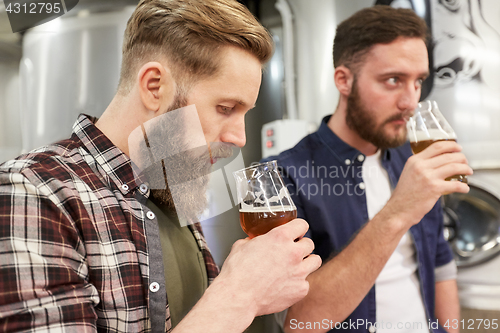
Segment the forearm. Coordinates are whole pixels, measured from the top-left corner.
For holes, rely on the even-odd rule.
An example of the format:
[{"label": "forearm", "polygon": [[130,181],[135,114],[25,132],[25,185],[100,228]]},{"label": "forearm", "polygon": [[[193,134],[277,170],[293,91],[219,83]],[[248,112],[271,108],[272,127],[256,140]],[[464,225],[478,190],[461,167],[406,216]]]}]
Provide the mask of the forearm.
[{"label": "forearm", "polygon": [[448,322],[449,324],[444,328],[450,333],[459,333],[458,325],[453,325],[454,322],[460,322],[460,308],[456,280],[447,280],[445,281],[436,282],[435,310],[435,315],[439,323],[443,326]]},{"label": "forearm", "polygon": [[303,237],[308,227],[304,220],[297,219],[276,228],[266,234],[250,240],[240,240],[233,245],[232,249],[223,266],[221,272],[195,306],[176,328],[175,333],[212,332],[216,333],[223,332],[231,333],[242,332],[251,324],[255,316],[276,313],[288,308],[306,295],[309,289],[309,285],[306,281],[306,277],[321,265],[321,259],[316,255],[310,255],[314,247],[311,240]]},{"label": "forearm", "polygon": [[231,291],[234,287],[228,285],[224,278],[219,276],[214,281],[206,291],[203,296],[186,316],[173,331],[175,333],[214,333],[223,332],[232,333],[243,332],[252,322],[255,316],[255,310],[252,306],[250,300],[245,296],[245,292],[242,289],[241,293]]},{"label": "forearm", "polygon": [[[396,218],[396,214],[387,209],[382,211],[370,221],[341,253],[323,265],[320,269],[309,276],[310,290],[308,295],[301,301],[290,308],[288,312],[285,327],[289,326],[291,319],[295,319],[299,322],[307,322],[320,321],[327,319],[334,323],[343,321],[359,304],[374,284],[375,280],[408,228]],[[309,330],[306,332],[322,332],[326,330]],[[287,332],[300,332],[300,330],[292,330],[288,327]]]}]

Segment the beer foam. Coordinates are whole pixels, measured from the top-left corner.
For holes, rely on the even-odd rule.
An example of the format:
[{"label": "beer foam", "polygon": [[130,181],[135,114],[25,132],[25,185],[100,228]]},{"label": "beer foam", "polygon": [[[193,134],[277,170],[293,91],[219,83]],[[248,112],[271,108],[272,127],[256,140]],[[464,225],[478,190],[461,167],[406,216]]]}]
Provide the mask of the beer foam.
[{"label": "beer foam", "polygon": [[274,212],[293,211],[297,209],[293,206],[285,205],[287,206],[282,206],[262,207],[245,207],[239,210],[239,212],[244,213],[251,213]]},{"label": "beer foam", "polygon": [[419,142],[429,140],[443,140],[456,139],[456,137],[455,133],[446,133],[445,131],[438,129],[428,129],[430,130],[424,131],[409,132],[409,138],[410,142]]}]

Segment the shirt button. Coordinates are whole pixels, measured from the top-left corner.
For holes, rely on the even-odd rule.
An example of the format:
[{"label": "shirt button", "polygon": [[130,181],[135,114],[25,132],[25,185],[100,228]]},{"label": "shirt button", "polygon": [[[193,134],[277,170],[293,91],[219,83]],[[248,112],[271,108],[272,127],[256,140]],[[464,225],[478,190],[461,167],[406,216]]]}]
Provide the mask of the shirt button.
[{"label": "shirt button", "polygon": [[346,165],[350,165],[351,164],[351,160],[347,159],[346,158],[345,163]]},{"label": "shirt button", "polygon": [[155,293],[160,289],[160,285],[156,282],[154,282],[150,284],[149,288],[151,292]]},{"label": "shirt button", "polygon": [[368,330],[369,330],[370,333],[372,333],[376,332],[376,330],[375,326],[371,325],[373,326],[370,326]]},{"label": "shirt button", "polygon": [[139,188],[139,189],[144,195],[148,190],[148,188],[146,184],[141,184]]},{"label": "shirt button", "polygon": [[126,184],[122,184],[122,187],[121,185],[122,190],[127,191],[129,190],[129,186]]},{"label": "shirt button", "polygon": [[365,158],[365,156],[363,155],[358,155],[358,157],[357,158],[359,162],[363,162]]},{"label": "shirt button", "polygon": [[359,183],[359,187],[362,191],[363,190],[367,187],[366,186],[364,182],[360,182],[362,183]]},{"label": "shirt button", "polygon": [[151,211],[148,211],[146,214],[147,218],[151,220],[153,220],[155,218],[155,214]]}]

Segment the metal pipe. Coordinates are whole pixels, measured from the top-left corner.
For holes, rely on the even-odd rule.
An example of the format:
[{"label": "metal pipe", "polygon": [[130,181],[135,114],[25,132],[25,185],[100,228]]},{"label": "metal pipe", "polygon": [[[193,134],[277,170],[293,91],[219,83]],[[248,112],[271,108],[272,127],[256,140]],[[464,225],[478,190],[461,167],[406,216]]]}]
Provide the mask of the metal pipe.
[{"label": "metal pipe", "polygon": [[297,119],[298,117],[296,94],[295,79],[294,45],[293,16],[290,6],[286,0],[278,0],[275,5],[276,9],[279,11],[282,18],[283,28],[283,44],[285,88],[286,114],[288,119]]}]

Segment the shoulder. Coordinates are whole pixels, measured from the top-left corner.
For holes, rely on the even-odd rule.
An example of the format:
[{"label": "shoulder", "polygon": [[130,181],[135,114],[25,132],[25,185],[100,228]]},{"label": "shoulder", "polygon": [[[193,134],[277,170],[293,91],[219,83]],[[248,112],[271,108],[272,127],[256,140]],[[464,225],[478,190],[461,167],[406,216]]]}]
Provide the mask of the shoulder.
[{"label": "shoulder", "polygon": [[83,160],[81,153],[81,148],[75,140],[72,138],[51,144],[21,155],[14,159],[0,164],[0,186],[15,182],[16,179],[23,179],[27,180],[34,185],[39,185],[58,182],[59,181],[65,182],[74,178],[75,169]]}]

